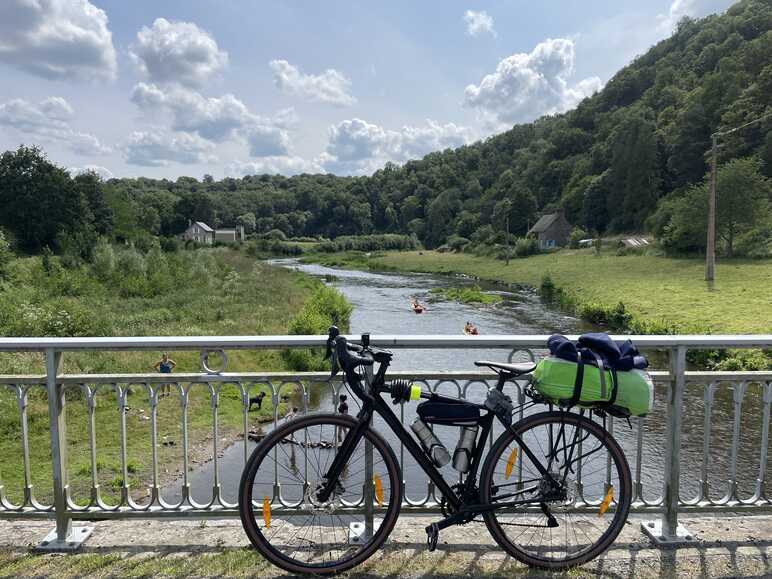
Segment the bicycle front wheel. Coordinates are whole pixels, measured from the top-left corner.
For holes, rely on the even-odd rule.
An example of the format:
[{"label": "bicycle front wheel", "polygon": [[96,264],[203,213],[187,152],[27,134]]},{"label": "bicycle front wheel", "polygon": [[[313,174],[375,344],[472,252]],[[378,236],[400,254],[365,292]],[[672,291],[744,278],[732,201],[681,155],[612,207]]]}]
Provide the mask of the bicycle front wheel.
[{"label": "bicycle front wheel", "polygon": [[[500,505],[498,509],[486,514],[486,523],[491,534],[501,547],[519,560],[531,566],[548,569],[564,569],[585,563],[603,553],[613,542],[623,527],[629,512],[632,493],[632,479],[629,467],[621,448],[605,429],[586,417],[564,412],[544,412],[526,418],[501,435],[486,458],[481,477],[481,502]],[[516,441],[515,432],[558,485],[554,485],[544,476]],[[529,505],[514,505],[519,501],[529,501]]]},{"label": "bicycle front wheel", "polygon": [[244,470],[239,489],[239,509],[243,526],[252,544],[272,563],[292,573],[333,574],[347,570],[365,561],[383,544],[395,524],[400,508],[402,496],[400,469],[394,453],[380,435],[368,428],[334,484],[334,492],[322,503],[317,494],[344,438],[358,424],[352,417],[338,414],[318,414],[296,419],[274,430],[255,449]]}]

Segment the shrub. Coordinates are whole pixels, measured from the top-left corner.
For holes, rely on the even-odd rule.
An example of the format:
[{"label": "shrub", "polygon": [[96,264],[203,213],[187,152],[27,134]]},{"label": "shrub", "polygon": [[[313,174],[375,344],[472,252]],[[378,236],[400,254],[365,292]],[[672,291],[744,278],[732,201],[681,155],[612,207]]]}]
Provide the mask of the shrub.
[{"label": "shrub", "polygon": [[10,248],[10,244],[2,230],[0,230],[0,279],[7,273],[8,267],[14,256],[14,255]]},{"label": "shrub", "polygon": [[[326,286],[320,286],[289,323],[288,333],[295,335],[313,335],[326,334],[330,325],[337,325],[343,333],[347,331],[352,307],[341,293],[334,288]],[[327,363],[323,359],[320,351],[312,349],[293,349],[284,351],[282,355],[289,368],[298,371],[309,371],[325,369]]]},{"label": "shrub", "polygon": [[584,229],[578,227],[574,227],[570,233],[568,241],[568,244],[570,248],[576,249],[580,247],[579,243],[581,239],[586,239],[588,235]]},{"label": "shrub", "polygon": [[94,250],[92,260],[92,270],[95,276],[101,281],[105,281],[111,278],[114,274],[116,263],[115,253],[112,247],[106,239],[101,237]]},{"label": "shrub", "polygon": [[517,240],[514,246],[514,255],[518,257],[525,257],[531,255],[538,254],[540,251],[538,240],[531,238],[522,238]]},{"label": "shrub", "polygon": [[542,278],[539,290],[540,295],[545,299],[549,301],[553,300],[556,292],[556,287],[549,274],[545,274]]},{"label": "shrub", "polygon": [[738,236],[734,250],[734,255],[748,257],[756,259],[760,259],[772,257],[772,226],[768,225],[764,225],[752,229]]},{"label": "shrub", "polygon": [[381,234],[376,235],[342,236],[330,241],[323,242],[316,247],[318,251],[330,253],[345,251],[375,251],[398,250],[410,250],[417,249],[419,245],[415,235]]},{"label": "shrub", "polygon": [[452,251],[457,252],[462,252],[466,246],[470,243],[470,240],[464,237],[457,235],[451,235],[448,239],[447,244]]}]

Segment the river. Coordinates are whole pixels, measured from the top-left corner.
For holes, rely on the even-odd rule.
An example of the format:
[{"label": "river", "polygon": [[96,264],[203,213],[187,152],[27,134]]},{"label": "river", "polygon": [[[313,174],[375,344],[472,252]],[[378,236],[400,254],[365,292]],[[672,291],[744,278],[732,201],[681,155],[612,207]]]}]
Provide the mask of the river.
[{"label": "river", "polygon": [[[353,306],[350,333],[397,334],[461,334],[465,321],[472,321],[483,334],[528,334],[579,333],[596,329],[583,322],[545,305],[535,293],[477,281],[458,276],[382,273],[335,269],[313,264],[301,264],[295,260],[274,260],[274,264],[299,270],[324,279],[342,292]],[[686,389],[681,458],[681,491],[683,497],[692,497],[698,489],[702,462],[704,407],[702,385],[693,385]],[[723,496],[726,487],[733,422],[732,387],[727,384],[716,392],[711,424],[711,449],[708,470],[713,499]],[[391,369],[406,371],[469,371],[474,369],[473,361],[481,359],[506,360],[507,350],[416,350],[398,349]],[[654,411],[643,422],[645,434],[642,452],[642,481],[646,500],[655,500],[662,492],[666,411],[664,403],[665,388],[657,387]],[[757,476],[762,404],[759,386],[751,385],[745,395],[741,423],[742,438],[738,455],[738,484],[743,496],[750,496]],[[225,500],[234,501],[243,463],[243,448],[241,443],[227,447],[220,459],[220,479]],[[491,305],[467,304],[444,300],[431,289],[477,284],[485,291],[499,294],[503,300]],[[408,498],[418,501],[426,492],[426,478],[409,455],[405,453],[404,476]],[[211,496],[213,468],[208,462],[188,474],[194,498],[202,501]],[[625,420],[616,420],[613,432],[624,448],[631,468],[635,468],[636,445],[635,432]],[[309,411],[334,410],[333,392],[326,388],[314,396],[314,407]],[[446,429],[438,434],[452,454],[456,442],[457,429]],[[417,316],[408,306],[411,296],[428,305],[426,312]],[[377,418],[374,424],[397,449],[399,443]],[[179,498],[179,485],[172,485],[163,492],[166,499]],[[404,408],[406,425],[415,417],[415,405],[406,404]],[[482,400],[485,390],[479,387],[471,392],[471,399]],[[350,412],[356,413],[358,403],[349,396]],[[454,386],[443,385],[441,392],[452,393]],[[445,476],[454,477],[448,465]]]}]

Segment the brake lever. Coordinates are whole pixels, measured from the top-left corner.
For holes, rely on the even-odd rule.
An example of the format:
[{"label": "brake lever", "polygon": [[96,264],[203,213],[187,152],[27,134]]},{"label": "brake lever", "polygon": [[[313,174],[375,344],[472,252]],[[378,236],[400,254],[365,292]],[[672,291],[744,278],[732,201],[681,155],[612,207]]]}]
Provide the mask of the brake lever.
[{"label": "brake lever", "polygon": [[330,358],[333,352],[333,347],[335,338],[340,334],[339,330],[336,325],[332,325],[328,330],[328,337],[326,345],[326,351],[324,359]]}]

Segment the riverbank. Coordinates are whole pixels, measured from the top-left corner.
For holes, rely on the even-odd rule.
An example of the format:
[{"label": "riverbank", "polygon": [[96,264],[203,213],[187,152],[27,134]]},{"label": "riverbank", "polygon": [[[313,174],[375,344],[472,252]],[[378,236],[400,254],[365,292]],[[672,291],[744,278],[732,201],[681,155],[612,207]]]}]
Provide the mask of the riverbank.
[{"label": "riverbank", "polygon": [[[593,323],[607,325],[610,329],[640,333],[772,333],[772,292],[768,289],[772,276],[772,260],[722,260],[717,265],[715,282],[711,288],[703,280],[703,262],[698,259],[678,259],[650,256],[603,254],[597,257],[592,249],[568,250],[511,260],[508,266],[500,260],[468,254],[421,251],[373,253],[311,254],[301,259],[333,266],[389,271],[461,274],[489,281],[529,286],[538,289],[545,298]],[[752,357],[746,369],[762,369],[753,365],[769,363],[757,353],[739,356]]]},{"label": "riverbank", "polygon": [[[11,265],[11,285],[0,286],[0,303],[15,326],[0,323],[3,334],[54,335],[57,320],[71,324],[63,329],[89,335],[89,329],[101,329],[96,335],[233,335],[288,334],[298,323],[300,313],[321,323],[331,308],[320,312],[307,306],[333,302],[333,307],[343,307],[333,291],[311,276],[258,262],[241,252],[221,248],[152,256],[135,254],[130,258],[145,260],[145,277],[136,280],[160,284],[157,292],[129,296],[120,290],[125,278],[96,277],[92,266],[63,268],[56,257],[21,258]],[[97,479],[103,496],[115,501],[123,481],[116,395],[109,384],[100,387],[95,412]],[[126,422],[127,447],[126,470],[133,498],[141,500],[152,478],[150,435],[150,406],[146,390],[134,384],[127,399]],[[88,415],[84,394],[75,387],[66,391],[69,483],[75,502],[88,502],[92,474],[88,437]],[[23,498],[24,475],[20,419],[14,390],[0,387],[0,480],[10,501],[18,504]],[[46,390],[32,386],[28,391],[27,418],[31,483],[38,499],[49,502],[51,493],[50,439]],[[159,399],[157,415],[159,481],[162,486],[182,474],[182,410],[177,390],[173,386],[171,395]],[[148,373],[160,358],[160,352],[65,353],[63,360],[65,373]],[[190,464],[212,458],[213,439],[211,396],[205,384],[191,387],[187,409]],[[242,395],[234,385],[223,385],[218,402],[218,449],[234,442],[243,425]],[[277,351],[237,351],[229,352],[228,371],[266,371],[295,369],[290,358]],[[44,374],[44,360],[41,354],[5,354],[0,354],[0,374]],[[173,372],[200,372],[199,352],[168,352],[177,365]],[[274,410],[268,394],[262,408],[249,413],[252,424],[271,419]],[[159,279],[153,268],[163,258],[165,279]],[[265,387],[252,385],[252,397]]]},{"label": "riverbank", "polygon": [[[598,559],[566,573],[551,573],[530,569],[502,553],[480,522],[443,530],[437,550],[432,553],[426,551],[424,526],[438,519],[430,516],[400,517],[385,546],[361,566],[347,573],[351,578],[394,577],[483,577],[487,579],[518,577],[601,577],[630,579],[672,577],[764,577],[772,573],[769,555],[772,517],[744,516],[685,516],[678,518],[699,540],[677,549],[654,548],[640,530],[641,516],[633,515],[612,547]],[[292,576],[271,565],[249,546],[238,519],[192,521],[155,521],[133,520],[95,522],[95,531],[78,553],[64,555],[35,553],[30,550],[52,529],[49,521],[0,521],[0,578],[55,576],[59,578],[80,577],[288,577]]]}]

